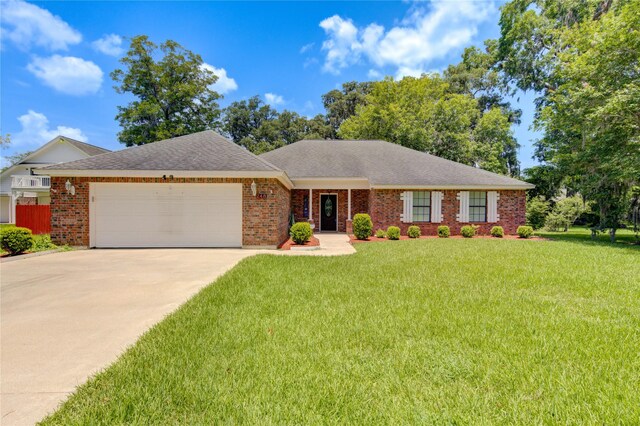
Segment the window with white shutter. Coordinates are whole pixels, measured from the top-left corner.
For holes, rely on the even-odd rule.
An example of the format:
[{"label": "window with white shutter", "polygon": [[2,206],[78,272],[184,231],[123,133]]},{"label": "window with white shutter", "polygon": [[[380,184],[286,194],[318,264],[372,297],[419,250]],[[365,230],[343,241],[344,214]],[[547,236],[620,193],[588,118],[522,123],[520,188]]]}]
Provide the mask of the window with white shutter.
[{"label": "window with white shutter", "polygon": [[488,191],[487,194],[487,222],[492,223],[498,222],[500,219],[498,212],[498,207],[499,193],[496,191]]},{"label": "window with white shutter", "polygon": [[462,222],[464,223],[469,222],[469,191],[459,191],[457,197],[459,201],[459,211],[456,217],[458,222]]},{"label": "window with white shutter", "polygon": [[412,218],[413,222],[431,222],[431,193],[428,191],[414,191],[412,197]]},{"label": "window with white shutter", "polygon": [[469,215],[468,222],[487,222],[487,192],[483,191],[473,191],[468,193],[469,195]]},{"label": "window with white shutter", "polygon": [[442,207],[443,193],[438,191],[431,191],[431,223],[441,223],[443,219],[442,214]]},{"label": "window with white shutter", "polygon": [[409,191],[404,191],[400,196],[400,198],[403,202],[403,212],[400,218],[403,223],[413,223],[413,192]]}]

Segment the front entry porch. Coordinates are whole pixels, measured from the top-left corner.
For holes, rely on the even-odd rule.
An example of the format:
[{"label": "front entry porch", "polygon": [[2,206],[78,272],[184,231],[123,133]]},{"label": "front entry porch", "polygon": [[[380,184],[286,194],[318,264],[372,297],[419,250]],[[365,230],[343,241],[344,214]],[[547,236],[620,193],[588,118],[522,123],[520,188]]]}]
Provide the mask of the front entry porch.
[{"label": "front entry porch", "polygon": [[295,222],[306,221],[312,225],[315,233],[323,232],[351,233],[351,218],[358,213],[368,213],[369,201],[369,189],[335,188],[292,189],[291,208]]}]

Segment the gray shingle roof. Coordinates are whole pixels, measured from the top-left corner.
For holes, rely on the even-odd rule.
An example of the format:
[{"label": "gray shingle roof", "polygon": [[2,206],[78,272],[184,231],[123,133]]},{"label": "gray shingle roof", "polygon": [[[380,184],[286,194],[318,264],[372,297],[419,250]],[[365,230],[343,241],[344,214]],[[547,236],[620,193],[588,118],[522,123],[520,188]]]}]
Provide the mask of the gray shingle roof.
[{"label": "gray shingle roof", "polygon": [[84,159],[45,167],[41,170],[160,170],[191,171],[280,171],[277,167],[212,131],[208,130],[118,151],[105,153]]},{"label": "gray shingle roof", "polygon": [[414,185],[437,186],[497,186],[529,188],[533,185],[518,180],[465,165],[420,152],[395,144],[378,140],[303,140],[263,154],[259,156],[285,171],[291,179],[314,178],[338,178],[355,177],[368,178],[371,185]]},{"label": "gray shingle roof", "polygon": [[73,145],[77,148],[81,150],[90,156],[94,156],[100,154],[111,152],[110,150],[103,148],[90,144],[83,142],[64,136],[60,136],[60,138]]}]

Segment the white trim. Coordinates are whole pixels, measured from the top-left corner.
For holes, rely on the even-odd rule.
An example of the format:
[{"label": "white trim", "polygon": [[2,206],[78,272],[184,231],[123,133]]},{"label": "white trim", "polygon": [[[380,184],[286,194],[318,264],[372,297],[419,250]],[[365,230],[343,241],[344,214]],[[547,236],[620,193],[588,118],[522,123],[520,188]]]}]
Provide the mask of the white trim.
[{"label": "white trim", "polygon": [[284,186],[289,189],[293,189],[293,184],[286,174],[281,171],[216,171],[152,170],[88,170],[34,169],[34,173],[40,175],[71,177],[118,177],[122,178],[131,177],[139,177],[162,178],[164,174],[167,176],[172,175],[176,178],[206,177],[207,178],[276,178],[282,182]]},{"label": "white trim", "polygon": [[89,237],[90,239],[89,244],[89,248],[95,247],[96,235],[96,213],[94,205],[95,199],[94,200],[95,190],[95,183],[90,182],[89,185]]},{"label": "white trim", "polygon": [[456,215],[456,219],[458,222],[467,223],[469,222],[469,191],[460,191],[457,195],[457,200],[459,200],[459,210]]},{"label": "white trim", "polygon": [[496,191],[487,191],[487,223],[495,223],[499,221],[500,217],[498,213],[498,201],[501,195]]},{"label": "white trim", "polygon": [[534,188],[535,185],[524,183],[523,184],[505,185],[371,185],[371,189],[395,189],[418,190],[525,190]]},{"label": "white trim", "polygon": [[406,223],[413,223],[413,191],[406,191],[400,194],[400,198],[403,202],[403,212],[400,216],[401,222]]},{"label": "white trim", "polygon": [[352,218],[351,213],[352,215],[352,211],[351,203],[352,199],[351,198],[351,190],[350,188],[346,191],[348,191],[348,215],[347,220],[351,220]]},{"label": "white trim", "polygon": [[308,213],[309,217],[308,218],[309,222],[313,222],[313,197],[312,189],[309,189],[308,208]]},{"label": "white trim", "polygon": [[431,223],[442,223],[443,219],[442,210],[443,192],[437,191],[431,191]]},{"label": "white trim", "polygon": [[318,228],[320,233],[323,230],[321,229],[322,223],[322,205],[321,198],[322,200],[322,195],[335,195],[336,197],[336,204],[335,208],[336,216],[336,229],[334,230],[326,231],[329,232],[338,232],[338,207],[339,201],[338,197],[339,197],[338,193],[328,193],[324,192],[326,193],[319,193],[319,211],[318,209],[319,219]]},{"label": "white trim", "polygon": [[325,189],[329,188],[334,189],[370,189],[368,178],[304,178],[302,179],[292,179],[295,189]]}]

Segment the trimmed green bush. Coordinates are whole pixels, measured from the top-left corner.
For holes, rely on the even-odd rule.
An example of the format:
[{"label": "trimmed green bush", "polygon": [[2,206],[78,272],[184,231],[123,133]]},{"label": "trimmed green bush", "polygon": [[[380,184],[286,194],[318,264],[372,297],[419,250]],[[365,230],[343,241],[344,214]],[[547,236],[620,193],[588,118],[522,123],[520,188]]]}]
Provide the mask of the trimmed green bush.
[{"label": "trimmed green bush", "polygon": [[385,238],[386,236],[386,232],[384,230],[380,229],[378,229],[375,234],[376,237],[379,238]]},{"label": "trimmed green bush", "polygon": [[297,244],[303,244],[309,241],[309,240],[313,234],[310,224],[306,222],[296,222],[290,229],[290,235],[293,241]]},{"label": "trimmed green bush", "polygon": [[461,235],[465,238],[471,238],[476,235],[477,229],[480,227],[476,225],[466,225],[461,228]]},{"label": "trimmed green bush", "polygon": [[448,238],[450,235],[450,229],[449,227],[445,225],[440,225],[442,226],[438,226],[437,231],[439,239],[440,238]]},{"label": "trimmed green bush", "polygon": [[395,226],[389,226],[386,232],[387,238],[390,240],[399,240],[400,238],[400,228]]},{"label": "trimmed green bush", "polygon": [[365,240],[371,236],[373,229],[373,225],[371,219],[369,215],[364,213],[359,213],[354,215],[352,223],[353,227],[353,232],[356,238],[360,240]]},{"label": "trimmed green bush", "polygon": [[12,227],[4,229],[0,233],[0,246],[12,255],[16,255],[31,249],[34,243],[34,239],[31,230],[23,227]]},{"label": "trimmed green bush", "polygon": [[517,234],[518,234],[520,238],[524,238],[527,239],[533,236],[534,231],[532,227],[530,226],[519,226],[517,229]]},{"label": "trimmed green bush", "polygon": [[501,238],[504,236],[504,232],[503,227],[499,226],[495,226],[491,228],[490,233],[493,237],[500,238]]},{"label": "trimmed green bush", "polygon": [[419,238],[421,235],[421,231],[419,227],[414,225],[408,228],[407,234],[409,237],[410,238]]}]

